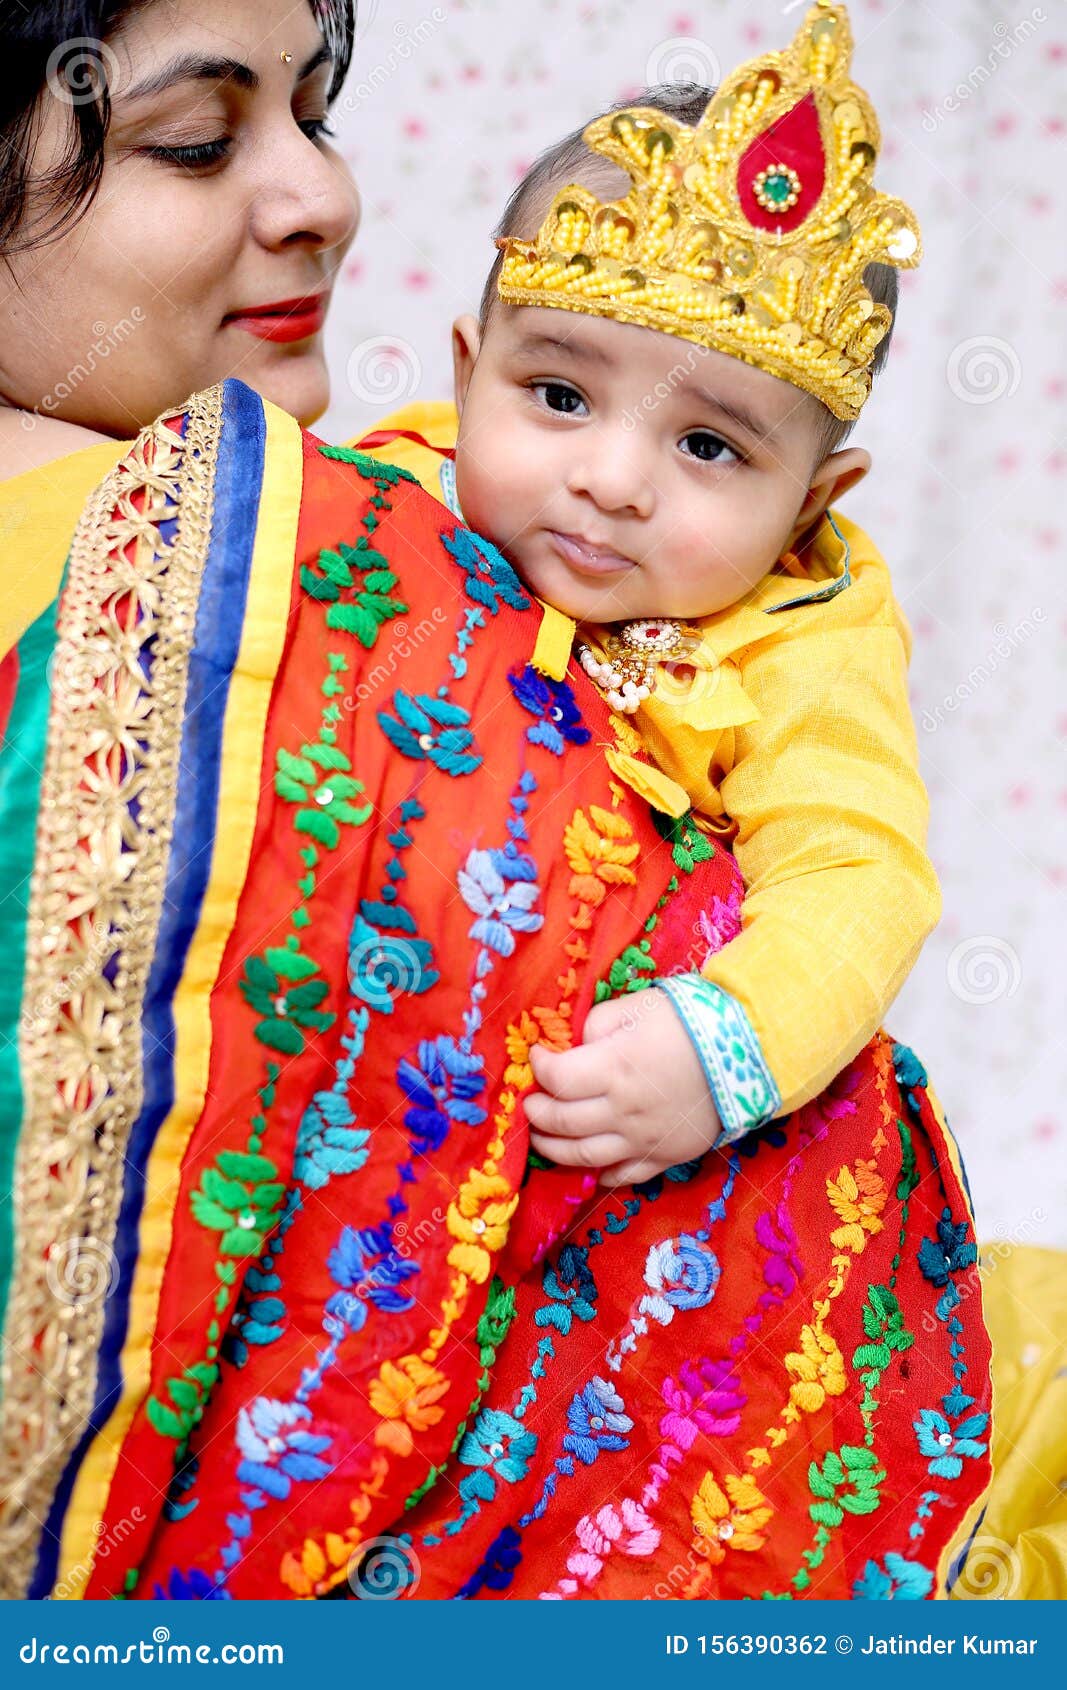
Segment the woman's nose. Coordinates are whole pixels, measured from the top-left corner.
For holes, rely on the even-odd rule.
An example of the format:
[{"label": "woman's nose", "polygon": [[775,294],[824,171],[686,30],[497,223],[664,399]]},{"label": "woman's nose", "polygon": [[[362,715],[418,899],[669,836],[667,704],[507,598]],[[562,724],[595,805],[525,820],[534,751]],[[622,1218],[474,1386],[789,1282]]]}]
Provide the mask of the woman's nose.
[{"label": "woman's nose", "polygon": [[652,513],[656,490],[640,443],[622,427],[584,431],[580,440],[575,442],[575,450],[567,480],[568,491],[589,497],[601,510],[610,513],[627,513],[647,518]]},{"label": "woman's nose", "polygon": [[324,250],[346,249],[353,239],[360,221],[361,201],[356,183],[343,159],[331,149],[317,146],[298,130],[296,140],[283,159],[282,148],[272,149],[270,163],[265,163],[262,185],[253,204],[252,228],[257,239],[269,249],[307,242]]}]

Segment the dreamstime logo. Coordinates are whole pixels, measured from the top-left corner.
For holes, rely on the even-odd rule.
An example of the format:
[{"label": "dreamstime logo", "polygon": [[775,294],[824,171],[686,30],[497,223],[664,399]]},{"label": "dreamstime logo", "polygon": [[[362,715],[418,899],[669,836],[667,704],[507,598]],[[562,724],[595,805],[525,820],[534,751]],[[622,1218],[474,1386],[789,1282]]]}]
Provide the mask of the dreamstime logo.
[{"label": "dreamstime logo", "polygon": [[412,943],[393,935],[384,938],[375,932],[358,940],[349,953],[348,961],[350,977],[356,982],[361,996],[377,1008],[384,1008],[404,993],[419,993],[424,983],[424,958]]},{"label": "dreamstime logo", "polygon": [[986,1005],[1014,995],[1020,985],[1022,973],[1019,957],[1011,946],[996,936],[981,935],[961,941],[952,951],[947,962],[947,979],[952,994],[966,1004]]},{"label": "dreamstime logo", "polygon": [[972,67],[965,80],[961,81],[933,107],[923,111],[922,126],[929,133],[933,133],[946,116],[956,112],[971,98],[980,92],[1002,62],[1012,56],[1016,49],[1029,41],[1039,26],[1047,21],[1047,15],[1042,7],[1034,7],[1028,16],[1011,26],[1000,20],[993,27],[994,43],[984,61]]},{"label": "dreamstime logo", "polygon": [[998,1600],[1010,1599],[1017,1591],[1021,1578],[1021,1562],[1016,1550],[1004,1541],[991,1536],[978,1535],[970,1545],[952,1594],[956,1598],[977,1598]]},{"label": "dreamstime logo", "polygon": [[994,625],[995,644],[989,648],[983,660],[973,666],[964,679],[957,683],[952,692],[945,694],[939,704],[923,711],[922,725],[925,732],[932,733],[942,726],[945,720],[992,679],[998,668],[1012,656],[1037,630],[1047,619],[1042,606],[1033,606],[1029,616],[1022,618],[1010,631],[1003,622]]},{"label": "dreamstime logo", "polygon": [[721,78],[721,66],[718,58],[708,43],[698,38],[687,36],[674,36],[663,41],[655,47],[646,62],[644,78],[646,85],[668,84],[681,85],[692,83],[715,88]]},{"label": "dreamstime logo", "polygon": [[404,662],[432,635],[434,628],[442,626],[448,620],[444,608],[438,605],[434,607],[429,617],[424,617],[412,628],[404,621],[398,620],[390,624],[392,640],[389,650],[373,668],[365,672],[353,692],[347,693],[342,702],[342,707],[350,712],[365,704],[393,678],[399,665]]},{"label": "dreamstime logo", "polygon": [[41,411],[51,414],[77,390],[96,370],[99,362],[103,362],[146,321],[144,309],[137,305],[132,308],[128,317],[123,317],[109,327],[103,320],[93,322],[91,331],[94,337],[83,356],[42,398],[34,411],[23,411],[20,415],[20,424],[27,433],[35,428],[38,420],[37,413]]},{"label": "dreamstime logo", "polygon": [[96,103],[104,89],[113,97],[119,86],[119,64],[116,55],[106,42],[86,37],[70,38],[56,46],[49,56],[46,67],[46,83],[53,96],[63,103],[75,107]]},{"label": "dreamstime logo", "polygon": [[347,1576],[349,1585],[355,1596],[362,1600],[389,1601],[404,1597],[416,1588],[421,1578],[421,1564],[412,1547],[401,1539],[386,1535],[372,1539],[361,1545],[350,1559]]},{"label": "dreamstime logo", "polygon": [[955,397],[968,404],[983,405],[1014,395],[1020,385],[1022,370],[1018,355],[1010,344],[996,337],[980,335],[966,339],[955,346],[949,356],[946,371],[949,388]]},{"label": "dreamstime logo", "polygon": [[[378,92],[402,64],[432,37],[438,27],[447,20],[447,13],[437,5],[430,14],[411,27],[404,21],[394,25],[394,39],[383,59],[365,72],[360,81],[347,91],[340,105],[344,111],[351,112]],[[362,3],[357,10],[362,13]]]},{"label": "dreamstime logo", "polygon": [[57,1301],[68,1304],[87,1304],[107,1300],[118,1281],[118,1264],[113,1251],[100,1241],[89,1238],[73,1238],[53,1246],[49,1252],[46,1271],[46,1284]]},{"label": "dreamstime logo", "polygon": [[422,374],[421,362],[414,348],[408,342],[378,335],[363,341],[354,348],[347,361],[346,374],[349,388],[364,403],[396,405],[412,397],[418,391]]},{"label": "dreamstime logo", "polygon": [[713,697],[719,688],[722,666],[713,657],[708,664],[696,660],[702,643],[696,636],[684,635],[679,650],[671,657],[657,666],[655,677],[654,696],[677,707],[693,708]]}]

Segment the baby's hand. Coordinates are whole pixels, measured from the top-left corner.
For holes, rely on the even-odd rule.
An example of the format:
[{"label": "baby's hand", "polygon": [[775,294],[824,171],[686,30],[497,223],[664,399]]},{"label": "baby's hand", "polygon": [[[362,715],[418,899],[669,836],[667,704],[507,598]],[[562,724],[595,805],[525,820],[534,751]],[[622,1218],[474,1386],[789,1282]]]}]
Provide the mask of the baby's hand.
[{"label": "baby's hand", "polygon": [[722,1128],[697,1053],[674,1007],[664,992],[653,988],[594,1006],[586,1021],[582,1045],[564,1052],[537,1045],[531,1049],[530,1060],[539,1089],[524,1100],[534,1151],[560,1165],[602,1169],[601,1182],[610,1187],[641,1182],[674,1165],[702,1155],[716,1140]]}]

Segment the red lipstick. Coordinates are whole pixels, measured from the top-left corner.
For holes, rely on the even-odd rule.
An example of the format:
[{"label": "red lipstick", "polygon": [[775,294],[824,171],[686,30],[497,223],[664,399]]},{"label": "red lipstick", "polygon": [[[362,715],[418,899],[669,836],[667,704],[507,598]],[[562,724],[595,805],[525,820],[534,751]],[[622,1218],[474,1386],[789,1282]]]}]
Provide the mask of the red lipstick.
[{"label": "red lipstick", "polygon": [[319,332],[325,320],[327,296],[324,292],[319,294],[248,307],[242,310],[228,314],[224,320],[224,326],[233,325],[259,338],[275,342],[294,342],[308,338]]}]

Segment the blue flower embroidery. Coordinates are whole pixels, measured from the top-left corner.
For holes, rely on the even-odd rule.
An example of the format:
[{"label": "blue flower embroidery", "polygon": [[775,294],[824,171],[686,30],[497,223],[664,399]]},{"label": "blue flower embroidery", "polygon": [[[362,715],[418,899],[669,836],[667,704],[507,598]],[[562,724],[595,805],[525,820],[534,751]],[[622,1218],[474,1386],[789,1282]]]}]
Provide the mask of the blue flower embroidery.
[{"label": "blue flower embroidery", "polygon": [[465,576],[464,588],[470,598],[490,611],[494,616],[498,613],[501,601],[518,610],[529,609],[531,602],[522,589],[521,581],[509,563],[491,543],[463,527],[457,527],[450,536],[441,534],[443,544]]},{"label": "blue flower embroidery", "polygon": [[645,1271],[645,1281],[653,1295],[642,1299],[641,1307],[665,1324],[669,1323],[674,1310],[687,1311],[705,1306],[715,1295],[721,1271],[715,1254],[690,1235],[683,1234],[677,1240],[667,1239],[649,1250]]},{"label": "blue flower embroidery", "polygon": [[937,1239],[923,1238],[918,1254],[918,1262],[923,1275],[937,1287],[946,1287],[951,1276],[975,1264],[977,1260],[977,1245],[966,1238],[969,1230],[967,1221],[956,1223],[952,1221],[950,1209],[946,1208],[936,1225]]},{"label": "blue flower embroidery", "polygon": [[357,913],[350,933],[348,961],[349,981],[353,994],[378,1012],[392,1014],[395,997],[403,993],[420,995],[428,991],[441,977],[432,967],[433,953],[431,944],[425,940],[383,933]]},{"label": "blue flower embroidery", "polygon": [[353,1125],[355,1117],[346,1097],[339,1092],[322,1090],[314,1094],[302,1117],[295,1146],[294,1172],[297,1179],[314,1191],[323,1188],[333,1176],[357,1171],[367,1159],[366,1142],[370,1133]]},{"label": "blue flower embroidery", "polygon": [[413,1106],[405,1112],[404,1121],[413,1136],[413,1146],[421,1155],[440,1149],[454,1120],[476,1127],[486,1119],[486,1111],[474,1101],[484,1090],[483,1058],[462,1050],[451,1037],[440,1035],[436,1039],[421,1041],[418,1047],[418,1066],[404,1058],[397,1067],[397,1080]]},{"label": "blue flower embroidery", "polygon": [[560,1252],[557,1265],[546,1263],[543,1269],[543,1290],[553,1302],[538,1309],[533,1317],[537,1326],[553,1325],[564,1335],[570,1332],[573,1316],[587,1323],[594,1317],[597,1288],[594,1278],[587,1265],[588,1251],[584,1246],[566,1244]]},{"label": "blue flower embroidery", "polygon": [[579,710],[570,687],[566,683],[542,677],[528,664],[523,671],[510,673],[508,679],[517,700],[523,708],[537,718],[536,724],[526,729],[527,738],[531,743],[543,746],[558,756],[563,754],[566,742],[577,745],[588,743],[590,732],[582,723]]},{"label": "blue flower embroidery", "polygon": [[400,1257],[393,1243],[391,1222],[386,1221],[373,1228],[357,1229],[346,1226],[327,1260],[328,1269],[335,1282],[341,1289],[326,1301],[326,1315],[342,1322],[353,1332],[360,1330],[366,1321],[368,1303],[386,1313],[402,1313],[414,1306],[415,1299],[402,1290],[403,1282],[420,1271],[418,1263]]},{"label": "blue flower embroidery", "polygon": [[171,1568],[166,1590],[157,1581],[154,1591],[155,1598],[165,1600],[232,1600],[230,1592],[223,1586],[217,1584],[199,1569],[194,1568],[186,1573],[177,1568]]},{"label": "blue flower embroidery", "polygon": [[509,1483],[517,1482],[526,1477],[529,1461],[537,1447],[536,1435],[526,1430],[520,1421],[504,1411],[483,1410],[471,1431],[465,1435],[459,1449],[459,1459],[464,1465],[488,1469]]},{"label": "blue flower embroidery", "polygon": [[242,1483],[258,1487],[280,1501],[288,1497],[292,1480],[307,1481],[322,1478],[330,1471],[330,1464],[320,1459],[321,1452],[329,1448],[330,1436],[318,1436],[301,1428],[312,1419],[310,1408],[300,1402],[285,1403],[261,1396],[239,1411],[236,1440],[243,1458],[236,1471]]},{"label": "blue flower embroidery", "polygon": [[871,1560],[867,1561],[863,1575],[853,1584],[854,1599],[889,1599],[904,1600],[925,1598],[933,1585],[933,1572],[919,1563],[907,1560],[897,1552],[889,1551],[884,1558],[884,1567]]},{"label": "blue flower embroidery", "polygon": [[464,901],[477,918],[470,928],[470,936],[506,958],[514,953],[516,932],[536,932],[543,926],[544,916],[532,912],[541,891],[535,879],[536,869],[531,860],[516,853],[497,849],[474,849],[469,853],[465,866],[458,871],[458,886]]},{"label": "blue flower embroidery", "polygon": [[977,1441],[978,1435],[985,1431],[989,1422],[988,1414],[980,1413],[959,1421],[954,1429],[944,1414],[930,1409],[921,1409],[919,1420],[914,1422],[920,1453],[931,1458],[928,1469],[931,1474],[948,1479],[958,1478],[963,1470],[963,1458],[975,1458],[985,1454],[987,1443]]},{"label": "blue flower embroidery", "polygon": [[563,1439],[563,1447],[572,1452],[587,1466],[592,1465],[603,1450],[616,1451],[628,1448],[629,1440],[621,1434],[633,1429],[633,1421],[625,1414],[623,1400],[608,1382],[597,1376],[574,1397],[567,1411],[568,1432]]},{"label": "blue flower embroidery", "polygon": [[427,760],[450,775],[457,776],[472,772],[482,763],[481,754],[471,750],[475,737],[466,725],[470,719],[468,711],[446,699],[420,694],[412,698],[400,689],[392,697],[397,717],[379,711],[377,719],[386,737],[403,755],[419,760]]}]

